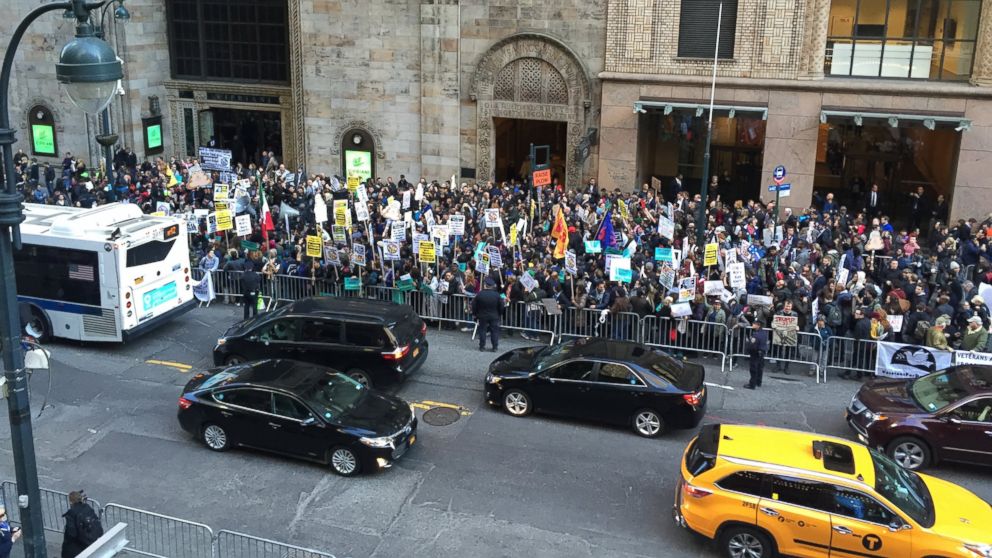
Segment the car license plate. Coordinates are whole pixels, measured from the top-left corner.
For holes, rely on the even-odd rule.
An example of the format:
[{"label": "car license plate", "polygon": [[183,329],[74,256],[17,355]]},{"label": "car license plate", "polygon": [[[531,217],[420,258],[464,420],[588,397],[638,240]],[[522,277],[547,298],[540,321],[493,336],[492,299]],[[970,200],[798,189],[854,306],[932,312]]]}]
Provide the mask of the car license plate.
[{"label": "car license plate", "polygon": [[413,352],[413,356],[414,358],[418,356],[419,354],[419,348],[415,348]]}]

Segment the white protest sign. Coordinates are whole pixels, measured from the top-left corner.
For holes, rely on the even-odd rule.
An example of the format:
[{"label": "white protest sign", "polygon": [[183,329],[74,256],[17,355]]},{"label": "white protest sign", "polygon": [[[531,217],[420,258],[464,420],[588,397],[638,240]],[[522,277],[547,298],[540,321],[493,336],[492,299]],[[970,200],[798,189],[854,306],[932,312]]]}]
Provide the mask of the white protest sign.
[{"label": "white protest sign", "polygon": [[456,214],[450,216],[447,222],[450,235],[461,236],[465,234],[465,216],[460,214]]},{"label": "white protest sign", "polygon": [[250,215],[246,214],[242,214],[235,217],[236,236],[246,236],[251,234],[252,228],[251,229]]},{"label": "white protest sign", "polygon": [[663,216],[659,218],[658,227],[658,231],[662,236],[671,240],[674,240],[674,221],[666,217]]},{"label": "white protest sign", "polygon": [[750,306],[773,306],[773,299],[771,296],[757,295],[747,295],[747,304]]},{"label": "white protest sign", "polygon": [[671,313],[672,317],[686,317],[692,315],[692,310],[691,305],[687,302],[680,302],[671,305]]},{"label": "white protest sign", "polygon": [[391,225],[391,240],[398,242],[404,242],[406,239],[406,227],[402,222],[398,222],[394,221]]},{"label": "white protest sign", "polygon": [[400,242],[392,240],[382,241],[383,251],[383,259],[387,261],[397,261],[401,259],[400,254]]},{"label": "white protest sign", "polygon": [[370,219],[370,215],[367,206],[365,202],[359,202],[355,207],[356,215],[359,222],[365,222]]},{"label": "white protest sign", "polygon": [[501,268],[503,264],[501,254],[498,247],[494,246],[488,246],[487,249],[489,256],[490,265],[495,268]]},{"label": "white protest sign", "polygon": [[364,184],[362,184],[356,189],[357,201],[362,204],[368,203],[369,200],[368,195],[366,188]]},{"label": "white protest sign", "polygon": [[482,274],[487,274],[489,271],[489,256],[488,252],[482,252],[476,260],[476,271]]},{"label": "white protest sign", "polygon": [[538,286],[537,282],[529,273],[525,272],[520,277],[520,281],[525,290],[529,292]]},{"label": "white protest sign", "polygon": [[485,223],[487,228],[495,228],[501,226],[501,219],[498,208],[486,208],[485,211]]},{"label": "white protest sign", "polygon": [[414,254],[419,254],[419,248],[420,242],[427,241],[431,240],[427,234],[419,233],[414,233],[412,236],[412,245]]},{"label": "white protest sign", "polygon": [[315,222],[319,224],[327,221],[327,207],[321,195],[317,194],[314,199],[314,208]]},{"label": "white protest sign", "polygon": [[[734,289],[746,289],[746,281],[745,266],[743,262],[736,262],[728,264],[727,269],[730,286]],[[728,252],[729,254],[733,252]]]},{"label": "white protest sign", "polygon": [[327,263],[335,267],[340,267],[341,265],[340,257],[339,253],[337,249],[333,247],[324,247],[324,258]]},{"label": "white protest sign", "polygon": [[402,209],[405,210],[411,207],[411,191],[407,190],[403,192],[402,199]]},{"label": "white protest sign", "polygon": [[577,275],[577,259],[576,255],[574,251],[568,250],[565,255],[565,268],[568,273],[572,275]]},{"label": "white protest sign", "polygon": [[366,247],[361,244],[355,244],[353,247],[353,251],[351,259],[352,263],[358,266],[366,266]]},{"label": "white protest sign", "polygon": [[722,294],[724,290],[724,286],[722,281],[716,280],[704,281],[704,294],[708,296],[718,296]]},{"label": "white protest sign", "polygon": [[423,184],[418,183],[416,187],[414,198],[417,202],[423,200],[424,195],[424,191]]}]

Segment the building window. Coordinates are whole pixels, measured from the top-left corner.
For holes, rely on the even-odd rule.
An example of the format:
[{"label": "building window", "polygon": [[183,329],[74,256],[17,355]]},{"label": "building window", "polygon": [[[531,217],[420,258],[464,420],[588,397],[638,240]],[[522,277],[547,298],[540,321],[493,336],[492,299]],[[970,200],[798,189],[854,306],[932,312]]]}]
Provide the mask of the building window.
[{"label": "building window", "polygon": [[285,0],[240,0],[236,3],[225,0],[167,0],[167,8],[172,76],[176,78],[222,80],[226,81],[288,83],[288,46],[287,5]]},{"label": "building window", "polygon": [[31,138],[32,154],[39,156],[44,156],[55,157],[58,152],[54,117],[51,111],[46,107],[42,105],[36,105],[31,108],[28,116]]},{"label": "building window", "polygon": [[825,74],[833,76],[854,76],[964,81],[971,76],[982,0],[833,0],[831,6],[825,67]]},{"label": "building window", "polygon": [[723,7],[719,28],[720,40],[718,58],[723,59],[732,59],[734,55],[737,7],[738,0],[683,0],[681,6],[678,57],[712,59],[716,46],[715,42],[718,29],[718,18],[721,3]]}]

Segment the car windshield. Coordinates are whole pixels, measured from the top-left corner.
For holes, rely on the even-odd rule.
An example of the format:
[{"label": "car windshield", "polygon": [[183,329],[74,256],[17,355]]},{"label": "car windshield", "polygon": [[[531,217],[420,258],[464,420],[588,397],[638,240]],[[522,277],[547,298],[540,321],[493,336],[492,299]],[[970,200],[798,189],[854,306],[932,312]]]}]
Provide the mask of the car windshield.
[{"label": "car windshield", "polygon": [[571,355],[575,348],[574,340],[571,340],[557,344],[545,347],[536,354],[535,363],[535,370],[541,371],[558,363],[566,359]]},{"label": "car windshield", "polygon": [[869,448],[873,460],[876,479],[875,488],[877,492],[922,526],[928,528],[934,524],[934,511],[933,504],[929,491],[921,478],[915,473],[905,469],[880,452]]},{"label": "car windshield", "polygon": [[930,412],[934,412],[948,405],[976,392],[992,389],[992,379],[988,373],[981,369],[963,368],[956,368],[920,377],[911,383],[909,391],[916,403],[922,408]]},{"label": "car windshield", "polygon": [[206,389],[223,384],[235,378],[238,371],[245,367],[244,365],[236,367],[232,367],[222,372],[217,373],[204,380],[197,389]]},{"label": "car windshield", "polygon": [[334,373],[330,373],[301,396],[310,407],[316,411],[326,420],[332,420],[349,412],[363,399],[367,391],[360,383],[345,375]]}]

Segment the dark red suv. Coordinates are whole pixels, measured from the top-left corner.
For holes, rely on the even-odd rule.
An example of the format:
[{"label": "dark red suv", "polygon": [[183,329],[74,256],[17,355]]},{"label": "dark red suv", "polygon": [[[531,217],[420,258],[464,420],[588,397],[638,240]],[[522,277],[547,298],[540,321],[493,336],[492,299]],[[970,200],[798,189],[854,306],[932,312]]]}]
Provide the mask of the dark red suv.
[{"label": "dark red suv", "polygon": [[852,399],[846,414],[847,422],[864,444],[881,449],[905,468],[915,470],[925,468],[942,460],[992,465],[992,366],[963,365],[950,368],[911,380],[880,379],[867,382]]}]

